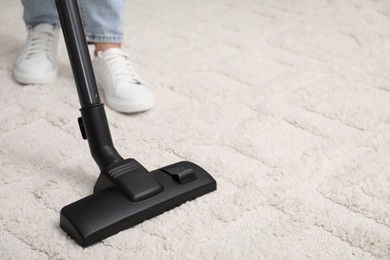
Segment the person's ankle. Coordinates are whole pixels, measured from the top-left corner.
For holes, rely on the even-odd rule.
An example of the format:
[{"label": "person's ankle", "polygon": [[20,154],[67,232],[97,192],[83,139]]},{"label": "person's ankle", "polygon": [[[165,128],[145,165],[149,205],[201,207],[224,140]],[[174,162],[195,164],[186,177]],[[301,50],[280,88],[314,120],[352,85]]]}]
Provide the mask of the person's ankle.
[{"label": "person's ankle", "polygon": [[95,43],[95,51],[96,53],[101,51],[102,52],[103,52],[111,48],[121,48],[121,43],[114,43],[106,42],[103,42],[99,43]]}]

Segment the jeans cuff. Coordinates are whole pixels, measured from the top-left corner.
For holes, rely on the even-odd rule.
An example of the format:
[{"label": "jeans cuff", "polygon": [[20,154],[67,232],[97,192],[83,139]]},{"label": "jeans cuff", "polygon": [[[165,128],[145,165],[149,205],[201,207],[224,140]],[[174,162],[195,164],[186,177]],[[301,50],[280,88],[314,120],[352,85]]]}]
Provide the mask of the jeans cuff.
[{"label": "jeans cuff", "polygon": [[52,22],[54,23],[40,22],[36,22],[38,23],[30,24],[25,23],[27,24],[25,24],[27,29],[32,29],[36,26],[42,24],[48,24],[52,25],[55,29],[59,28],[62,26],[58,23],[56,23]]},{"label": "jeans cuff", "polygon": [[111,43],[122,43],[123,39],[123,36],[119,35],[102,35],[90,34],[86,33],[86,39],[88,43],[104,42]]}]

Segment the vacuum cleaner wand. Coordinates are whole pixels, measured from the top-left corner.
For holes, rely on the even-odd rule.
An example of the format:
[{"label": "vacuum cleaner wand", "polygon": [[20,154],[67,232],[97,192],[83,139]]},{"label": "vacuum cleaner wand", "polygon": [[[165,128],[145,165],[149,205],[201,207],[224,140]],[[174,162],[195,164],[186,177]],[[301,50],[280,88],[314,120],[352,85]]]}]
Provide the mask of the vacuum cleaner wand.
[{"label": "vacuum cleaner wand", "polygon": [[76,0],[56,0],[57,7],[79,98],[81,106],[81,116],[78,120],[82,137],[88,141],[91,153],[101,172],[94,187],[94,194],[66,206],[61,210],[60,219],[60,227],[80,245],[84,247],[91,245],[125,229],[129,228],[175,207],[185,202],[196,198],[212,191],[216,190],[216,182],[204,169],[193,163],[186,161],[179,162],[150,172],[134,159],[123,159],[116,150],[113,144],[106,115],[98,93],[95,78]]}]

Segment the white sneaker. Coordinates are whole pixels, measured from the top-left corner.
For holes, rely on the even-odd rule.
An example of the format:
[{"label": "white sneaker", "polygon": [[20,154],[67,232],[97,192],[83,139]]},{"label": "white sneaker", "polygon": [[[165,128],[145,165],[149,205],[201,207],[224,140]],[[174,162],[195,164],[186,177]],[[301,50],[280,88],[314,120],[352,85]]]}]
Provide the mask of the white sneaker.
[{"label": "white sneaker", "polygon": [[47,24],[40,24],[31,29],[28,30],[28,36],[25,45],[21,54],[17,60],[14,67],[14,74],[15,78],[19,83],[26,84],[40,84],[47,83],[56,79],[58,74],[58,67],[57,58],[59,39],[59,28],[55,28],[51,25]]},{"label": "white sneaker", "polygon": [[125,113],[131,113],[144,111],[153,107],[154,103],[154,98],[150,89],[143,84],[134,70],[126,53],[121,48],[111,48],[105,51],[97,53],[93,60],[93,65],[98,88],[104,92],[106,103],[113,109]]}]

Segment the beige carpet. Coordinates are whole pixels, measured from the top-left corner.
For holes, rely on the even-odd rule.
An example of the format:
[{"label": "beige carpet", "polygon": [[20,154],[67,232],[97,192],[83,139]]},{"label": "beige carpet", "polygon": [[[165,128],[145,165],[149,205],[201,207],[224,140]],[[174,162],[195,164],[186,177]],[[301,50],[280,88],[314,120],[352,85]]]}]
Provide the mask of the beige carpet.
[{"label": "beige carpet", "polygon": [[144,114],[123,115],[106,108],[115,145],[123,156],[136,158],[150,170],[184,159],[194,161],[209,171],[218,181],[218,190],[83,250],[59,229],[59,211],[63,206],[90,194],[99,171],[89,153],[87,142],[81,139],[77,123],[79,103],[64,47],[61,58],[61,75],[57,81],[49,85],[19,86],[12,78],[12,66],[25,38],[21,4],[17,1],[0,0],[0,206],[0,259],[358,259],[390,259],[390,2],[386,0],[251,0],[127,1],[126,46],[139,73],[152,88],[157,100],[156,108]]}]

